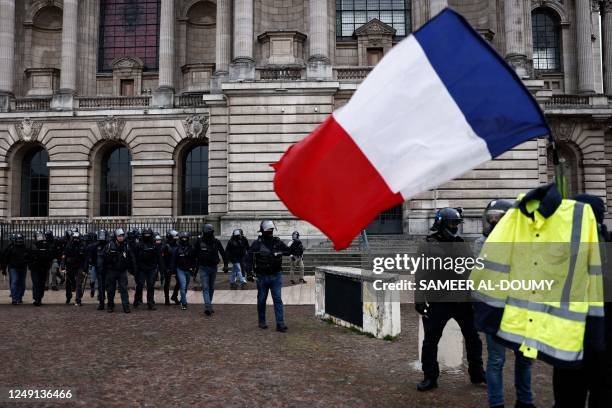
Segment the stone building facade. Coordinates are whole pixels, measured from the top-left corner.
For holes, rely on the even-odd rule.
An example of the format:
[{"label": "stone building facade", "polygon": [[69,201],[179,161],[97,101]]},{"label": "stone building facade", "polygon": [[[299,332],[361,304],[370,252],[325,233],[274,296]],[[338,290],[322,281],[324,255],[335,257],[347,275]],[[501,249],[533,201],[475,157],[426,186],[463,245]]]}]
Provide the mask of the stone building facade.
[{"label": "stone building facade", "polygon": [[[511,63],[544,109],[560,147],[572,191],[596,194],[612,206],[612,136],[610,132],[612,80],[612,1],[570,0],[91,0],[0,0],[0,219],[11,222],[27,219],[176,219],[194,217],[214,222],[223,237],[238,225],[253,236],[262,217],[274,218],[283,235],[297,228],[305,235],[319,235],[316,229],[292,217],[273,192],[271,166],[291,144],[300,140],[350,97],[364,77],[389,49],[447,5],[462,13],[505,59]],[[545,139],[530,141],[460,177],[382,214],[369,229],[375,233],[425,234],[436,207],[459,206],[465,209],[464,233],[478,233],[482,208],[493,198],[511,198],[552,178],[551,159]]]}]

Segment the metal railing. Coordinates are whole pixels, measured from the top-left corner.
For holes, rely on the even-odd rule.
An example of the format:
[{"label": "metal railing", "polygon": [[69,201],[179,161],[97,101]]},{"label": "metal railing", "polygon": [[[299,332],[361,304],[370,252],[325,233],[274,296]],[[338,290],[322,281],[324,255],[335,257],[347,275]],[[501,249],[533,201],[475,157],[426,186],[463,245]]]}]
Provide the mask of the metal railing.
[{"label": "metal railing", "polygon": [[371,71],[373,67],[336,67],[334,70],[335,74],[335,78],[339,81],[360,81],[366,78],[366,77]]},{"label": "metal railing", "polygon": [[51,101],[51,97],[44,97],[42,98],[19,98],[15,99],[15,111],[29,112],[46,111],[50,110]]},{"label": "metal railing", "polygon": [[579,95],[574,95],[569,94],[565,95],[553,95],[549,100],[544,103],[545,106],[562,106],[567,107],[574,106],[578,107],[589,106],[590,102],[589,96]]},{"label": "metal railing", "polygon": [[260,76],[260,80],[300,80],[302,77],[302,69],[298,67],[291,67],[277,68],[264,68],[258,69]]},{"label": "metal railing", "polygon": [[175,106],[180,108],[189,107],[206,107],[206,103],[203,98],[203,94],[191,94],[187,95],[179,95],[175,97]]},{"label": "metal railing", "polygon": [[172,229],[189,232],[195,239],[201,232],[202,226],[205,222],[205,218],[194,217],[180,218],[156,218],[148,219],[114,218],[72,219],[16,219],[0,223],[0,247],[3,248],[8,244],[11,234],[22,233],[27,241],[32,240],[36,231],[44,231],[51,230],[56,237],[60,237],[64,236],[65,231],[76,227],[83,234],[90,232],[95,232],[103,228],[110,231],[120,227],[127,231],[132,229],[149,227],[164,237],[167,230]]},{"label": "metal railing", "polygon": [[77,98],[79,109],[98,109],[102,108],[115,109],[121,109],[139,107],[146,107],[150,106],[151,100],[151,96],[117,96],[115,97],[81,97]]}]

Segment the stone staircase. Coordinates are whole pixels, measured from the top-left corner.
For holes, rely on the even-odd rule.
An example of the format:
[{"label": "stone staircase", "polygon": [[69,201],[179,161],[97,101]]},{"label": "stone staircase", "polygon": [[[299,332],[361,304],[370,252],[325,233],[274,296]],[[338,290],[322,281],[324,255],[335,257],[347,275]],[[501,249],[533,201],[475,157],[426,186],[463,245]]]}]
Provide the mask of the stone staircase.
[{"label": "stone staircase", "polygon": [[[335,251],[330,240],[322,240],[306,246],[304,257],[305,274],[314,274],[315,266],[342,266],[369,269],[372,264],[372,258],[379,256],[392,256],[406,253],[411,254],[415,253],[419,242],[413,237],[405,235],[368,235],[369,250],[366,249],[358,236],[347,249],[340,251]],[[288,273],[290,264],[289,257],[283,259],[283,270]]]}]

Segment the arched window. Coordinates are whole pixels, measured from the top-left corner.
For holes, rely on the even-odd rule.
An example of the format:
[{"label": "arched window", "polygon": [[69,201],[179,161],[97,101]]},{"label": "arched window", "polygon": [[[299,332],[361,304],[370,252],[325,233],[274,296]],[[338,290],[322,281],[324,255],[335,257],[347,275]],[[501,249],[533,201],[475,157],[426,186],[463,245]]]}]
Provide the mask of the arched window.
[{"label": "arched window", "polygon": [[48,216],[49,202],[49,171],[47,164],[49,159],[47,151],[41,147],[36,147],[27,152],[22,161],[21,176],[21,204],[20,215],[23,217],[44,217]]},{"label": "arched window", "polygon": [[538,8],[532,12],[533,55],[533,66],[536,71],[556,72],[561,71],[561,54],[560,31],[560,22],[558,16],[548,9],[542,8]]},{"label": "arched window", "polygon": [[101,0],[101,6],[99,52],[99,71],[112,71],[112,61],[121,57],[138,57],[143,61],[145,70],[157,70],[158,66],[159,33],[160,21],[160,0]]},{"label": "arched window", "polygon": [[355,30],[374,18],[378,19],[384,23],[389,25],[396,29],[396,36],[401,38],[409,34],[411,30],[411,0],[336,0],[336,36],[340,38],[350,38],[353,34]]},{"label": "arched window", "polygon": [[100,216],[130,216],[132,205],[132,192],[131,154],[126,147],[120,146],[112,149],[105,154],[102,160],[102,168],[100,206]]},{"label": "arched window", "polygon": [[182,186],[183,190],[182,205],[182,211],[183,215],[203,215],[208,214],[208,145],[196,145],[190,149],[184,157],[182,170],[183,180]]}]

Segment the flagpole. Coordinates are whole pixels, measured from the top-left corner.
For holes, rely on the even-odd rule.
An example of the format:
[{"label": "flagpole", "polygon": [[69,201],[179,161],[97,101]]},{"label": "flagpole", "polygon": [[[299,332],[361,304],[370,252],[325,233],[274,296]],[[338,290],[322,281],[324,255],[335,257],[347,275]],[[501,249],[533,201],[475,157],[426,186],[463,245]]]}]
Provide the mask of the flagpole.
[{"label": "flagpole", "polygon": [[551,145],[553,158],[554,172],[554,181],[560,194],[561,194],[562,198],[567,198],[568,193],[567,182],[564,173],[563,165],[560,161],[556,143],[552,135],[549,135],[549,142]]}]

